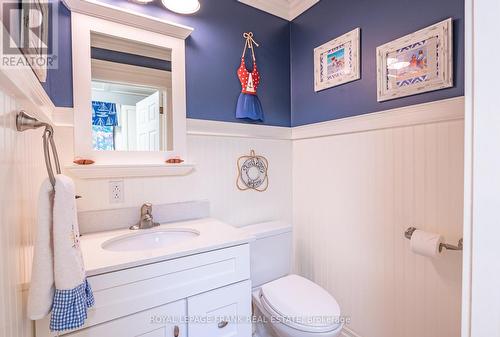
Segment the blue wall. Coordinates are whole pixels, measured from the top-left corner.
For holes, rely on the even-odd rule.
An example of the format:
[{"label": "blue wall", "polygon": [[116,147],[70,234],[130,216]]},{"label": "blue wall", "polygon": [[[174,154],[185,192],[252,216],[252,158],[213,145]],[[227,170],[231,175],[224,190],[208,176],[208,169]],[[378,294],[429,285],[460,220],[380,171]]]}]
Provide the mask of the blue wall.
[{"label": "blue wall", "polygon": [[[295,126],[357,115],[464,95],[464,0],[386,0],[382,1],[368,0],[323,0],[294,20],[291,25],[291,53],[292,73],[291,77],[292,125]],[[390,41],[445,19],[451,16],[454,20],[454,80],[455,86],[451,88],[385,102],[378,103],[376,95],[376,47]],[[313,58],[313,49],[322,44],[357,27],[361,27],[361,80],[356,81],[315,93],[314,89]]]},{"label": "blue wall", "polygon": [[73,107],[72,74],[72,60],[71,37],[71,12],[58,0],[53,0],[57,5],[58,13],[52,13],[52,15],[57,14],[58,24],[58,30],[57,34],[52,34],[49,36],[57,36],[58,40],[58,65],[57,69],[49,69],[47,73],[47,80],[42,85],[55,105],[59,107]]},{"label": "blue wall", "polygon": [[[232,0],[201,0],[202,6],[197,14],[184,16],[167,11],[158,0],[148,5],[140,5],[128,0],[102,0],[108,3],[194,27],[195,30],[186,42],[187,108],[189,118],[235,122],[247,122],[234,118],[234,111],[240,87],[236,74],[243,43],[242,32],[253,31],[261,47],[257,49],[258,62],[262,77],[262,83],[258,93],[265,111],[265,125],[294,126],[347,117],[463,95],[464,91],[464,0],[385,0],[381,1],[365,0],[322,0],[291,23]],[[390,41],[449,17],[454,18],[454,87],[446,89],[379,103],[376,98],[376,47]],[[313,48],[355,28],[361,26],[361,37],[362,59],[360,80],[315,93],[313,75]],[[69,107],[73,105],[71,62],[71,28],[69,12],[62,4],[59,8],[59,68],[48,72],[48,81],[43,85],[56,106]]]},{"label": "blue wall", "polygon": [[[245,122],[234,117],[237,98],[242,88],[236,76],[244,43],[242,32],[253,31],[255,39],[262,45],[256,50],[258,64],[262,80],[258,93],[265,112],[265,125],[290,126],[290,55],[289,22],[232,0],[203,0],[201,10],[193,15],[178,15],[165,9],[158,0],[148,5],[140,5],[127,0],[104,0],[109,3],[196,28],[186,42],[187,113],[189,118],[235,122]],[[45,86],[55,104],[59,106],[72,106],[71,85],[66,81],[70,80],[71,68],[70,42],[62,36],[63,41],[60,45],[61,59],[59,64],[64,67],[49,73],[49,82]],[[62,35],[70,34],[70,22],[63,17],[62,23],[66,25],[66,29],[59,29]],[[69,54],[63,52],[69,49]],[[69,68],[65,65],[69,61]]]}]

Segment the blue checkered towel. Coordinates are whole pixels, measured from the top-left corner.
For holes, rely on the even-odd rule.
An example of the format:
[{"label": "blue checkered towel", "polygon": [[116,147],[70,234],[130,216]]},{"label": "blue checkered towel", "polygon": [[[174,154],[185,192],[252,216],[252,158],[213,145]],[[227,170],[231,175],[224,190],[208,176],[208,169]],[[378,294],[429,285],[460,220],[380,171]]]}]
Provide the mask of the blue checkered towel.
[{"label": "blue checkered towel", "polygon": [[73,289],[65,290],[56,289],[54,294],[52,311],[50,323],[50,327],[51,331],[62,331],[82,327],[87,317],[87,309],[94,305],[94,299],[91,287],[86,279],[82,284]]}]

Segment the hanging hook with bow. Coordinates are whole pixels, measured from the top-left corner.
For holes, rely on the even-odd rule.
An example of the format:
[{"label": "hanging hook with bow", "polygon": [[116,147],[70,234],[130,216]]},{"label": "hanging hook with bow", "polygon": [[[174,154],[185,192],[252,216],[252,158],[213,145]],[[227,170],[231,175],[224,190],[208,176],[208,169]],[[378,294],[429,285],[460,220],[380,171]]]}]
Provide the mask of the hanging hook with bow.
[{"label": "hanging hook with bow", "polygon": [[259,47],[259,45],[253,38],[253,32],[246,32],[242,34],[244,35],[243,36],[246,40],[244,50],[242,56],[243,58],[247,47],[248,48],[250,49],[252,53],[252,57],[255,62],[255,56],[253,46]]}]

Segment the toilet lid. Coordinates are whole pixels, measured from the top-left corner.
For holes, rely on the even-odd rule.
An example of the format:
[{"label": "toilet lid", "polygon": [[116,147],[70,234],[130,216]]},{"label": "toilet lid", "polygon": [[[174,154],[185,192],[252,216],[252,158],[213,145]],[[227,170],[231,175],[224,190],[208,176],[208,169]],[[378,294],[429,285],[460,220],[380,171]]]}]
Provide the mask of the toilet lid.
[{"label": "toilet lid", "polygon": [[338,304],[334,298],[325,290],[321,287],[305,278],[295,275],[290,275],[266,284],[262,285],[260,296],[262,304],[267,308],[274,317],[279,319],[281,323],[300,330],[310,332],[325,332],[337,329],[342,324],[339,322],[340,316],[340,309]]}]

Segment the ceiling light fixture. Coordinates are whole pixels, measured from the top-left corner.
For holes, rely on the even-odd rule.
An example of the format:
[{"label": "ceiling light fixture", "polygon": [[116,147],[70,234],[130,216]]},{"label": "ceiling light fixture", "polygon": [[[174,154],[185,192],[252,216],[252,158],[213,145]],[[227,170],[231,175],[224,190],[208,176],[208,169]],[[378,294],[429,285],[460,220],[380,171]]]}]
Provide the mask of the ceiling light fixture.
[{"label": "ceiling light fixture", "polygon": [[134,2],[141,4],[147,4],[155,0],[131,0]]},{"label": "ceiling light fixture", "polygon": [[200,9],[200,4],[198,0],[162,0],[163,5],[168,9],[174,12],[181,14],[192,14],[196,12]]}]

